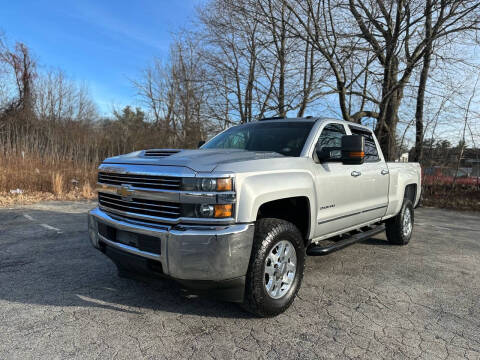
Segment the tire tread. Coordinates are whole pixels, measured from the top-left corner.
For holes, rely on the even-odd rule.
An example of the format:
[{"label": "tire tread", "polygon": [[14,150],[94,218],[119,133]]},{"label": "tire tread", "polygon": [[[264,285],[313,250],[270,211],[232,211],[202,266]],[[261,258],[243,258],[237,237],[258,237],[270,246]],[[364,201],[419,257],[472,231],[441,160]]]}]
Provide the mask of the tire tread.
[{"label": "tire tread", "polygon": [[411,200],[405,197],[400,211],[396,216],[389,219],[385,222],[386,228],[386,235],[388,240],[391,244],[398,245],[406,245],[410,241],[411,235],[407,238],[404,237],[402,229],[403,223],[403,215],[405,207],[409,207],[410,209],[412,220],[413,222],[413,206]]},{"label": "tire tread", "polygon": [[[263,279],[256,279],[253,273],[255,269],[263,268],[263,256],[258,256],[258,254],[265,254],[271,244],[273,238],[281,233],[288,232],[302,251],[304,251],[304,244],[302,234],[295,225],[285,220],[273,218],[264,218],[257,221],[256,226],[252,250],[247,277],[244,301],[242,305],[244,309],[258,316],[262,317],[275,316],[285,311],[291,304],[294,300],[299,290],[303,276],[304,268],[304,257],[301,263],[301,268],[297,270],[298,284],[289,300],[282,307],[273,310],[267,307],[263,300],[262,292],[263,290]],[[299,262],[301,254],[297,254],[297,260]]]}]

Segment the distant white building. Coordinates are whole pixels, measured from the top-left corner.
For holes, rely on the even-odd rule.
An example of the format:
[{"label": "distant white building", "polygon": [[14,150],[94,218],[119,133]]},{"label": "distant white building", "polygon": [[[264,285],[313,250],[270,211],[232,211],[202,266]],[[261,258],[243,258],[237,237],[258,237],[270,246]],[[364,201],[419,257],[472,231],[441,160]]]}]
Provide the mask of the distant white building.
[{"label": "distant white building", "polygon": [[396,159],[396,162],[400,162],[404,163],[408,162],[409,156],[408,152],[404,152],[406,153],[402,153],[400,157],[398,158],[400,159]]}]

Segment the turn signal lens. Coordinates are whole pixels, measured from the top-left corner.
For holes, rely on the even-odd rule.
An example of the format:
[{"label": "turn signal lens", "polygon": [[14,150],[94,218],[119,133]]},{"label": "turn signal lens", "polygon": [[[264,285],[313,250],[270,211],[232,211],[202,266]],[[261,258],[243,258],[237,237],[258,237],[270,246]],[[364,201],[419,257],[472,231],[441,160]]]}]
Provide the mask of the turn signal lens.
[{"label": "turn signal lens", "polygon": [[232,217],[233,215],[233,205],[231,204],[216,204],[218,205],[214,205],[214,217],[217,218],[223,218]]},{"label": "turn signal lens", "polygon": [[232,178],[221,178],[217,179],[217,191],[232,191],[233,189]]},{"label": "turn signal lens", "polygon": [[349,155],[349,157],[354,157],[359,158],[357,157],[363,158],[365,156],[364,152],[350,152]]}]

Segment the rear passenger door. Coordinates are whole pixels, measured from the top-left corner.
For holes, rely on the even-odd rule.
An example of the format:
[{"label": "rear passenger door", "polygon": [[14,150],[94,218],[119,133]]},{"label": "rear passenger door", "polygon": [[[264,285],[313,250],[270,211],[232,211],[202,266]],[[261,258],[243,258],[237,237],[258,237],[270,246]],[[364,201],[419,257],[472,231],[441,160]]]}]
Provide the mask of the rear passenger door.
[{"label": "rear passenger door", "polygon": [[389,177],[388,169],[385,162],[378,149],[378,145],[372,132],[369,130],[352,125],[348,125],[349,129],[353,135],[360,135],[364,137],[365,141],[365,158],[364,163],[355,168],[360,174],[356,176],[358,180],[356,184],[361,197],[360,201],[362,205],[360,210],[363,211],[359,217],[360,222],[365,222],[379,218],[384,216],[388,205]]}]

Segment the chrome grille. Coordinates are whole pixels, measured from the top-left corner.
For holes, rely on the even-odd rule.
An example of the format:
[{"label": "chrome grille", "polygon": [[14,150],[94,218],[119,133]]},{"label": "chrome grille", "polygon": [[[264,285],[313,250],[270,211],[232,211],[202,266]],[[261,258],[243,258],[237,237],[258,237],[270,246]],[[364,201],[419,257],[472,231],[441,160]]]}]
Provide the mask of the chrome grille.
[{"label": "chrome grille", "polygon": [[122,199],[122,196],[99,192],[99,204],[108,209],[156,217],[171,218],[179,218],[181,215],[181,208],[180,204],[150,200],[136,198],[132,198],[131,201]]},{"label": "chrome grille", "polygon": [[180,190],[181,184],[181,177],[173,177],[149,175],[133,174],[123,174],[115,173],[99,172],[98,177],[98,183],[117,185],[119,186],[128,184],[135,187],[144,188],[166,190]]}]

